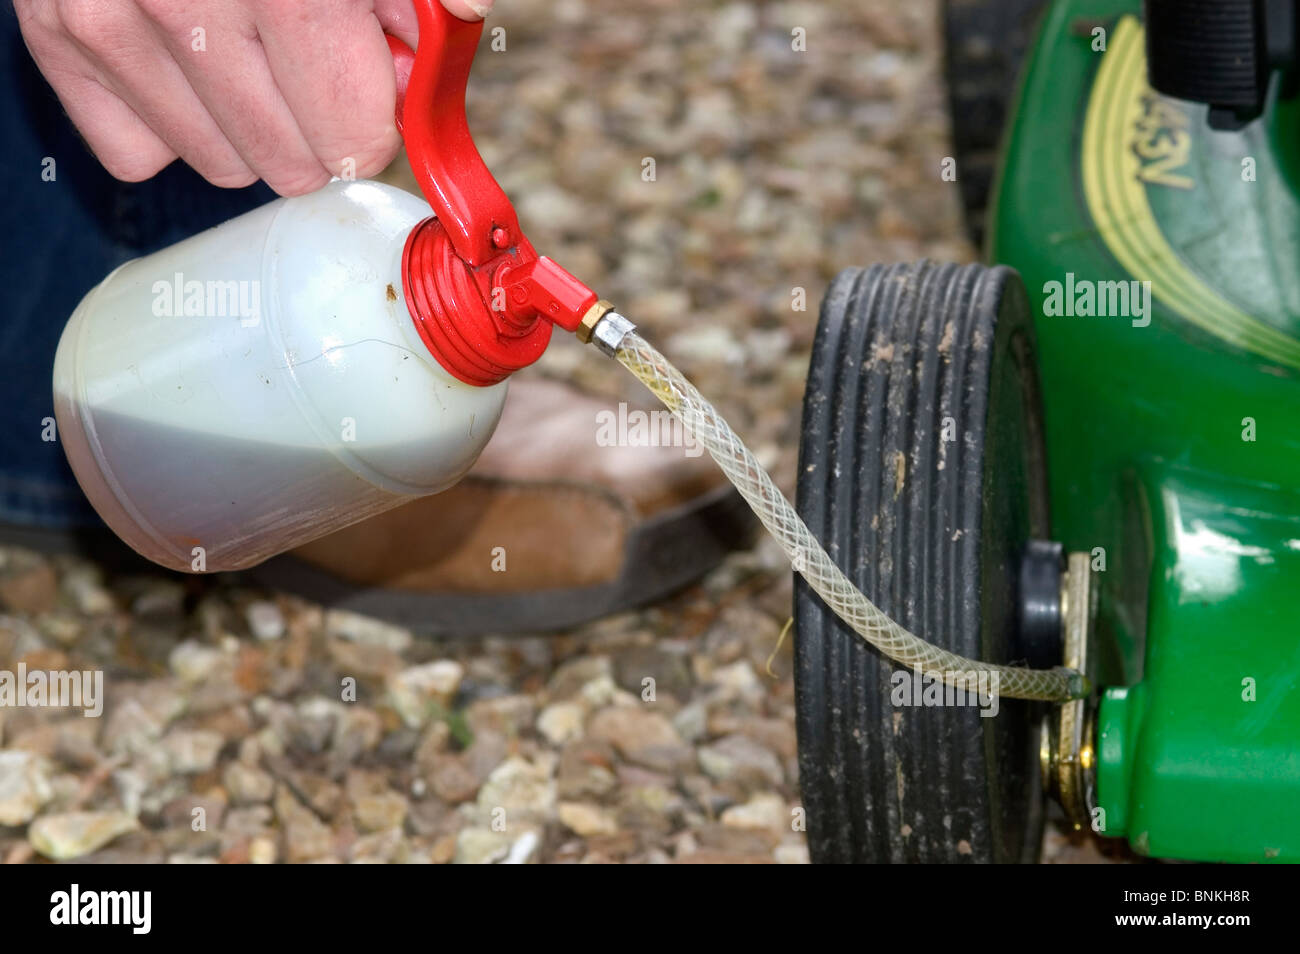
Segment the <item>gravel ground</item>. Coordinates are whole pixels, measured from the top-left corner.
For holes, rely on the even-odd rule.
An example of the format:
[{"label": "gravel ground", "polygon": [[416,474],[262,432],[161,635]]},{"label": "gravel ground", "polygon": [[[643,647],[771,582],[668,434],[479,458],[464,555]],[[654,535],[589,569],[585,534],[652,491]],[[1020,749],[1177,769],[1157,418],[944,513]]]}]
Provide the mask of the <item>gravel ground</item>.
[{"label": "gravel ground", "polygon": [[[780,639],[791,601],[789,567],[767,542],[733,557],[698,586],[659,605],[556,636],[443,641],[223,579],[112,575],[80,559],[0,548],[0,666],[104,671],[106,702],[102,719],[37,708],[0,710],[0,859],[171,862],[375,861],[806,862],[799,825],[790,641]],[[515,202],[532,242],[613,300],[709,394],[790,491],[793,481],[799,406],[821,290],[843,266],[912,259],[970,260],[954,188],[936,174],[948,148],[935,3],[930,0],[822,0],[806,3],[675,3],[668,0],[504,0],[491,25],[505,27],[506,51],[481,53],[470,91],[470,120],[483,154]],[[535,371],[615,397],[639,398],[636,381],[572,343],[558,341]],[[1049,832],[1048,861],[1101,860],[1092,842]],[[794,29],[806,30],[807,52],[790,48]],[[806,290],[806,311],[792,308],[797,289]],[[653,705],[643,698],[646,677],[655,679]],[[655,181],[643,179],[644,159],[654,159]]]}]

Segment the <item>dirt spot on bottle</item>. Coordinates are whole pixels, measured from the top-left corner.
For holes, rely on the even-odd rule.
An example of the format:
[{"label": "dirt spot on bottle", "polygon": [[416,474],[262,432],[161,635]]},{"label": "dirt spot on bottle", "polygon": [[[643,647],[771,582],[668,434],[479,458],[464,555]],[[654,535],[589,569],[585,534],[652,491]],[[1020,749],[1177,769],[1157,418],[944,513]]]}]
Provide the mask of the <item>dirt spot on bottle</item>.
[{"label": "dirt spot on bottle", "polygon": [[393,284],[389,283],[386,289],[386,299],[390,302],[396,302],[397,297]]}]

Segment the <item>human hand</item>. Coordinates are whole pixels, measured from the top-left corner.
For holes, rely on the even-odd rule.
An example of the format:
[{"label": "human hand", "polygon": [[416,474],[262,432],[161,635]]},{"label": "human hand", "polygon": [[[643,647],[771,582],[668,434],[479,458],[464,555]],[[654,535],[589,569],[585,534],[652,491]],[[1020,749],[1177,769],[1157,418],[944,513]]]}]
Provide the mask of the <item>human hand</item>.
[{"label": "human hand", "polygon": [[[14,0],[22,33],[33,58],[100,162],[114,177],[132,182],[148,179],[179,156],[216,186],[241,187],[262,179],[281,195],[305,194],[322,186],[334,175],[363,178],[380,172],[402,146],[394,121],[395,83],[392,57],[384,35],[390,33],[415,48],[418,34],[413,0]],[[451,13],[469,21],[485,16],[494,0],[441,0]]]}]

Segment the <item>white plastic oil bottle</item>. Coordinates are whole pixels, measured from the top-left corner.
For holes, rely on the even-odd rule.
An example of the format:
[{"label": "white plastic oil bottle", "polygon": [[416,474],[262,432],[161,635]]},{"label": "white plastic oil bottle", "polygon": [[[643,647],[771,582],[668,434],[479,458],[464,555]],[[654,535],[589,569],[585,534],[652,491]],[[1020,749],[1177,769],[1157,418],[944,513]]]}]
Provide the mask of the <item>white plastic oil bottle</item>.
[{"label": "white plastic oil bottle", "polygon": [[62,334],[54,369],[54,398],[60,438],[81,486],[104,521],[137,552],[162,565],[184,571],[237,570],[411,499],[445,489],[468,471],[493,432],[505,398],[506,382],[481,387],[464,383],[444,370],[420,339],[403,294],[403,244],[416,225],[432,215],[428,203],[399,189],[368,181],[336,181],[312,195],[278,200],[160,252],[122,265],[84,298]]}]

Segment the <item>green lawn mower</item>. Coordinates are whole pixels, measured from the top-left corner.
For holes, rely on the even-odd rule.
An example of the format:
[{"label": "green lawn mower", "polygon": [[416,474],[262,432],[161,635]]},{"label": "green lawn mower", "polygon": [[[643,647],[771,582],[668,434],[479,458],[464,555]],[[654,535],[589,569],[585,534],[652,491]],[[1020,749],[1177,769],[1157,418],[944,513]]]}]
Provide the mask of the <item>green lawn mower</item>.
[{"label": "green lawn mower", "polygon": [[1004,699],[993,708],[953,699],[877,654],[796,578],[796,684],[801,781],[812,859],[823,862],[1025,862],[1037,860],[1049,796],[1072,824],[1153,858],[1243,862],[1300,860],[1300,269],[1300,101],[1295,84],[1300,3],[1290,0],[1090,0],[950,2],[947,10],[948,70],[954,114],[955,182],[991,265],[880,265],[840,274],[824,298],[805,399],[797,507],[852,583],[905,628],[964,657],[1043,668],[1063,665],[1087,674],[1093,691],[1063,705]]}]

